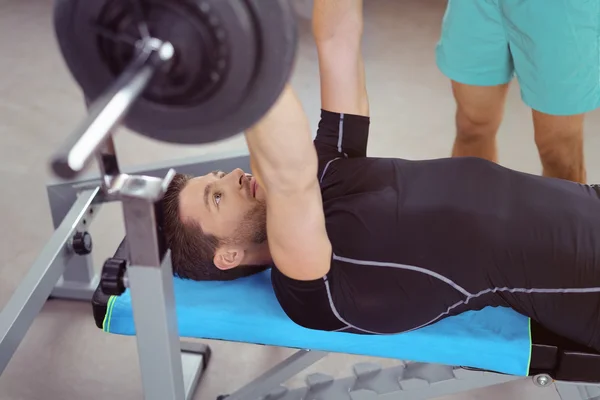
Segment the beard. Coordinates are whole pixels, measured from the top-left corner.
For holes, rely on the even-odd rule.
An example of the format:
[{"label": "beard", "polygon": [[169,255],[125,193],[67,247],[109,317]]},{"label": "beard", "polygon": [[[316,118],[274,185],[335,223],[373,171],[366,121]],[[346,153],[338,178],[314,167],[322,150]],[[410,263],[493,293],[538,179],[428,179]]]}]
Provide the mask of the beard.
[{"label": "beard", "polygon": [[233,239],[237,243],[244,243],[261,244],[267,241],[266,214],[266,202],[262,201],[257,201],[256,205],[244,215],[243,219],[235,233]]}]

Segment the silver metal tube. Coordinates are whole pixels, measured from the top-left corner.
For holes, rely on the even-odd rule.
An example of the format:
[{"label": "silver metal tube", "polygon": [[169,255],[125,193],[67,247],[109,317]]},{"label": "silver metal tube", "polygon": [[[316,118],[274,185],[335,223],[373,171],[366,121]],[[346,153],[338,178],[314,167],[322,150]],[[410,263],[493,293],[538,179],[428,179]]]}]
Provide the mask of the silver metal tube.
[{"label": "silver metal tube", "polygon": [[185,384],[180,347],[177,318],[175,311],[175,301],[171,262],[168,254],[160,267],[132,264],[127,267],[135,328],[139,362],[144,395],[144,400],[185,400]]},{"label": "silver metal tube", "polygon": [[63,272],[70,258],[78,256],[70,249],[70,242],[83,218],[91,219],[88,211],[99,192],[99,188],[80,193],[79,197],[52,236],[0,314],[0,376],[34,320],[41,310]]},{"label": "silver metal tube", "polygon": [[139,52],[136,58],[102,95],[91,105],[87,116],[74,132],[64,143],[52,159],[52,168],[57,175],[66,179],[71,179],[84,169],[91,157],[110,135],[112,131],[121,121],[135,102],[147,87],[158,67],[173,56],[173,46],[169,43],[164,43],[154,39],[150,39],[139,47]]},{"label": "silver metal tube", "polygon": [[128,282],[131,297],[144,395],[145,400],[185,400],[185,387],[179,339],[170,253],[165,250],[159,228],[161,215],[156,210],[156,202],[161,199],[174,173],[171,169],[165,179],[148,177],[123,175],[121,179],[116,179],[120,184],[113,187],[114,194],[121,198],[129,250],[129,258],[130,264],[127,269]]}]

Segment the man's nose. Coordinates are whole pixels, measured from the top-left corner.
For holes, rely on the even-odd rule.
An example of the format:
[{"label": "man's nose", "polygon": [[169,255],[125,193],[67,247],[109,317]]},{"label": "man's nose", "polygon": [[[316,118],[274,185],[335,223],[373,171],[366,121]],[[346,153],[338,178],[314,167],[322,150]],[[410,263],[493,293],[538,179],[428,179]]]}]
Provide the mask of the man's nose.
[{"label": "man's nose", "polygon": [[242,183],[242,178],[246,175],[242,169],[238,168],[236,168],[229,174],[232,180],[234,180],[236,183],[241,185]]}]

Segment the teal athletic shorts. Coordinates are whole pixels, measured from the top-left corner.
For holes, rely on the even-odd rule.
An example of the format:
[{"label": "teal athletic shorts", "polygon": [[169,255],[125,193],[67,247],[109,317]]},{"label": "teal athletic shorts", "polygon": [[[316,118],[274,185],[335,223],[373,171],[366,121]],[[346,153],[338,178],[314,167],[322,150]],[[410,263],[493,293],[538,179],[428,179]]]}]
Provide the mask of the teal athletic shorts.
[{"label": "teal athletic shorts", "polygon": [[437,64],[442,73],[452,80],[460,83],[479,86],[491,86],[508,83],[515,74],[520,85],[522,100],[534,110],[553,115],[573,115],[590,111],[600,106],[600,0],[449,0],[443,22],[441,37],[436,48]]}]

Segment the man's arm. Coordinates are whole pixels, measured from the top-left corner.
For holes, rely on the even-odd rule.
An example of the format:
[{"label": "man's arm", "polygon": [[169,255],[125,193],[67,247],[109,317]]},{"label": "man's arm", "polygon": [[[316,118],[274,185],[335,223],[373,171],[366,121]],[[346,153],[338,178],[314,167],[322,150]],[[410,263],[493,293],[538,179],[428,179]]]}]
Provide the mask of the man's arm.
[{"label": "man's arm", "polygon": [[320,160],[319,175],[322,180],[330,161],[340,158],[366,157],[370,124],[369,113],[369,105],[366,87],[364,64],[361,49],[363,26],[363,0],[314,0],[313,17],[313,33],[317,47],[318,53],[321,88],[321,118],[314,143]]},{"label": "man's arm", "polygon": [[313,34],[317,47],[318,53],[321,89],[321,99],[322,109],[332,112],[368,116],[369,112],[369,105],[366,87],[364,64],[361,49],[361,45],[363,29],[363,0],[314,0],[313,17]]},{"label": "man's arm", "polygon": [[[317,152],[313,143],[307,118],[291,87],[287,87],[274,106],[260,122],[246,132],[252,170],[266,194],[267,210],[267,232],[271,254],[278,269],[289,278],[300,280],[311,280],[321,278],[329,271],[332,253],[331,244],[327,235],[320,188],[317,178],[318,164]],[[321,84],[322,108],[327,111],[368,116],[369,111],[361,52],[362,20],[362,0],[315,0],[313,15],[313,31],[318,49]],[[358,146],[362,149],[367,143],[362,144]]]},{"label": "man's arm", "polygon": [[310,131],[309,123],[300,103],[291,87],[287,87],[273,107],[262,120],[246,132],[246,140],[248,145],[252,170],[261,188],[266,193],[267,213],[267,232],[270,252],[276,266],[284,275],[297,280],[314,280],[322,277],[329,271],[332,252],[326,229],[320,189],[317,179],[317,158]]}]

